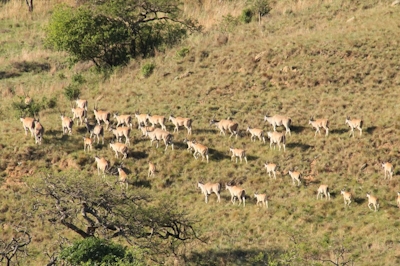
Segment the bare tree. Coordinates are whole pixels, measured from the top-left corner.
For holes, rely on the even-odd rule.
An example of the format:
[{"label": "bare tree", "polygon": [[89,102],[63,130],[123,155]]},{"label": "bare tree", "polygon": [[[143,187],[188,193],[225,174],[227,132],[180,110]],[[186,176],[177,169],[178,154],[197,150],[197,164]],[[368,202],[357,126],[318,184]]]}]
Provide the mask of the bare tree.
[{"label": "bare tree", "polygon": [[18,256],[19,254],[23,254],[23,256],[26,256],[26,248],[31,242],[31,237],[27,230],[26,229],[16,228],[16,233],[12,238],[11,240],[7,241],[0,239],[0,263],[5,261],[7,266],[11,265],[12,260],[14,260],[18,263]]}]

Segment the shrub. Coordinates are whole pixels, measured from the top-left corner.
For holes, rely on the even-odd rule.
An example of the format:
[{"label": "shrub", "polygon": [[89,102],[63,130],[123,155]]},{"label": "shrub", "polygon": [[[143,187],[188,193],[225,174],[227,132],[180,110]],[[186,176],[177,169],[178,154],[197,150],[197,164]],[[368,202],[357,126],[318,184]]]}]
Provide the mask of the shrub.
[{"label": "shrub", "polygon": [[155,67],[156,66],[152,63],[147,63],[143,65],[141,69],[142,74],[144,77],[148,77],[152,74]]},{"label": "shrub", "polygon": [[181,48],[181,49],[177,51],[177,56],[180,56],[178,57],[184,58],[189,52],[190,51],[189,48],[185,47]]},{"label": "shrub", "polygon": [[248,8],[247,8],[243,10],[240,17],[240,21],[243,23],[247,23],[246,24],[251,22],[253,16],[253,12],[252,9]]}]

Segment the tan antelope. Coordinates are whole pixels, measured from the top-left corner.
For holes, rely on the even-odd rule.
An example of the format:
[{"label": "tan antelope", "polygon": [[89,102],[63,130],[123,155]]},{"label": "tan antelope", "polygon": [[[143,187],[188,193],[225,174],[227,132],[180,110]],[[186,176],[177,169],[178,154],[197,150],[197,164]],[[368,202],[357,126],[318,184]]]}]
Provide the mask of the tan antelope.
[{"label": "tan antelope", "polygon": [[148,131],[149,132],[154,131],[155,127],[151,126],[141,126],[140,124],[139,129],[140,129],[142,133],[142,137],[146,136],[146,132]]},{"label": "tan antelope", "polygon": [[79,119],[80,123],[81,126],[83,123],[83,121],[86,116],[86,110],[83,108],[75,107],[77,108],[72,108],[71,111],[72,109],[73,116],[72,120],[75,121],[76,118]]},{"label": "tan antelope", "polygon": [[316,119],[315,121],[313,117],[311,117],[309,121],[309,125],[310,125],[317,130],[315,132],[315,137],[318,132],[321,136],[320,128],[324,128],[326,132],[326,134],[324,135],[328,136],[329,130],[329,120],[327,119]]},{"label": "tan antelope", "polygon": [[268,121],[273,127],[273,130],[276,131],[276,127],[279,126],[284,126],[286,130],[286,133],[290,133],[288,134],[291,135],[290,124],[291,126],[291,118],[286,116],[278,115],[270,116],[266,115],[264,118],[264,122]]},{"label": "tan antelope", "polygon": [[102,171],[103,175],[103,179],[105,176],[105,172],[107,171],[109,167],[109,163],[108,162],[104,157],[100,158],[97,156],[95,156],[95,160],[97,165],[98,175],[100,175],[100,171]]},{"label": "tan antelope", "polygon": [[175,117],[172,115],[170,115],[169,120],[170,121],[175,125],[174,132],[176,131],[177,133],[179,130],[179,126],[183,126],[187,129],[188,133],[186,134],[191,135],[192,131],[192,119],[189,118]]},{"label": "tan antelope", "polygon": [[352,197],[352,194],[350,192],[346,192],[343,188],[343,190],[341,190],[341,193],[343,196],[345,207],[346,205],[348,206],[350,205]]},{"label": "tan antelope", "polygon": [[267,161],[264,165],[265,169],[266,167],[267,174],[268,172],[270,179],[271,177],[271,173],[273,173],[274,178],[276,181],[276,171],[277,165],[273,163],[268,163]]},{"label": "tan antelope", "polygon": [[363,120],[361,119],[349,119],[351,118],[347,116],[345,122],[350,128],[350,136],[353,136],[354,138],[354,129],[358,129],[360,133],[360,136],[362,136],[362,132]]},{"label": "tan antelope", "polygon": [[393,174],[394,173],[393,169],[394,169],[392,164],[388,162],[384,162],[386,163],[382,163],[382,168],[384,169],[385,179],[386,180],[388,175],[388,179],[391,180],[392,180]]},{"label": "tan antelope", "polygon": [[245,208],[245,190],[238,186],[234,186],[226,184],[225,183],[226,189],[227,191],[228,189],[231,195],[231,201],[234,205],[235,203],[236,198],[238,198],[239,202],[239,206],[243,200],[243,205]]},{"label": "tan antelope", "polygon": [[77,98],[75,101],[77,107],[80,108],[85,109],[85,110],[87,114],[88,106],[88,101],[86,100]]},{"label": "tan antelope", "polygon": [[68,131],[68,134],[72,134],[72,132],[73,120],[71,118],[67,117],[63,114],[60,115],[62,123],[62,127],[63,135],[67,133]]},{"label": "tan antelope", "polygon": [[202,182],[198,182],[198,186],[201,190],[201,191],[205,196],[205,203],[208,203],[208,196],[212,194],[210,193],[215,193],[217,196],[217,201],[219,204],[220,200],[220,193],[221,187],[220,183],[207,183],[203,184]]},{"label": "tan antelope", "polygon": [[254,128],[252,128],[248,126],[247,131],[248,132],[251,134],[251,139],[252,141],[256,141],[255,138],[258,137],[260,141],[263,141],[265,145],[265,141],[264,132],[262,129]]},{"label": "tan antelope", "polygon": [[140,114],[137,112],[136,111],[135,116],[138,122],[138,129],[140,129],[141,125],[145,125],[143,126],[147,127],[147,114]]},{"label": "tan antelope", "polygon": [[267,195],[265,194],[259,194],[257,191],[254,195],[254,196],[257,200],[256,205],[258,206],[260,202],[262,207],[264,204],[267,209],[268,207],[268,202]]},{"label": "tan antelope", "polygon": [[231,157],[231,161],[233,161],[235,157],[236,161],[237,164],[237,159],[239,158],[241,163],[242,163],[242,159],[244,159],[247,165],[247,160],[246,153],[244,149],[237,149],[230,147],[230,153],[232,153]]},{"label": "tan antelope", "polygon": [[98,125],[100,125],[100,122],[103,121],[105,123],[106,127],[107,130],[110,123],[110,112],[102,110],[99,110],[99,109],[95,107],[93,110],[94,111],[94,115]]},{"label": "tan antelope", "polygon": [[398,197],[397,198],[397,205],[399,209],[400,207],[400,192],[397,192]]},{"label": "tan antelope", "polygon": [[89,134],[91,139],[94,134],[95,138],[97,137],[97,144],[99,144],[99,140],[101,136],[102,138],[102,143],[104,146],[104,130],[102,126],[100,125],[92,125],[88,123],[86,117],[85,120],[85,125]]},{"label": "tan antelope", "polygon": [[[205,146],[199,143],[198,143],[194,140],[192,141],[191,142],[191,147],[192,147],[194,151],[193,155],[196,160],[198,159],[198,156],[195,155],[201,155],[202,157],[202,161],[206,158],[208,164],[209,160],[209,153],[208,155],[209,150],[208,147]],[[189,147],[189,144],[188,145]]]},{"label": "tan antelope", "polygon": [[37,144],[41,145],[42,143],[44,131],[44,127],[41,124],[38,119],[34,121],[34,126],[35,126],[34,130],[35,144]]},{"label": "tan antelope", "polygon": [[35,119],[30,117],[28,117],[22,118],[21,116],[20,120],[22,123],[25,133],[26,137],[27,135],[28,130],[29,130],[31,134],[31,137],[34,137],[35,121]]},{"label": "tan antelope", "polygon": [[156,167],[154,163],[150,162],[149,163],[148,177],[153,176],[154,176],[156,171]]},{"label": "tan antelope", "polygon": [[154,128],[156,126],[154,125],[160,124],[162,129],[166,131],[166,127],[165,124],[166,118],[163,116],[155,115],[147,114],[146,119],[151,123]]},{"label": "tan antelope", "polygon": [[270,140],[270,149],[272,149],[272,144],[274,144],[274,150],[276,147],[275,143],[276,144],[277,144],[279,148],[279,152],[281,149],[281,144],[283,147],[285,153],[286,142],[286,138],[285,133],[282,133],[274,131],[275,132],[267,132],[267,135]]},{"label": "tan antelope", "polygon": [[83,137],[84,147],[84,151],[85,153],[87,148],[89,150],[87,151],[92,151],[92,146],[93,142],[91,138]]},{"label": "tan antelope", "polygon": [[25,105],[30,105],[32,102],[33,101],[31,97],[27,96],[26,96],[24,100]]},{"label": "tan antelope", "polygon": [[126,145],[130,145],[129,134],[130,136],[131,128],[129,127],[120,127],[114,128],[110,127],[109,130],[114,135],[118,142],[121,142],[121,138],[124,137],[125,137],[126,141],[125,142]]},{"label": "tan antelope", "polygon": [[222,120],[218,121],[213,118],[210,122],[210,125],[215,125],[220,131],[220,135],[226,135],[225,131],[228,130],[231,134],[229,138],[230,138],[234,135],[236,135],[236,139],[237,139],[238,133],[238,123],[237,123],[233,121],[228,118],[227,120]]},{"label": "tan antelope", "polygon": [[299,182],[298,183],[297,187],[298,186],[300,186],[301,182],[301,173],[297,171],[290,171],[289,169],[288,173],[292,179],[293,183],[293,185],[295,185],[295,181]]},{"label": "tan antelope", "polygon": [[173,151],[173,142],[172,144],[173,135],[171,134],[167,131],[165,131],[159,128],[157,128],[152,131],[146,131],[146,136],[148,136],[151,141],[150,144],[152,146],[153,141],[157,141],[157,149],[159,145],[160,144],[158,144],[161,139],[164,143],[166,147],[165,150],[167,150],[168,145],[171,145]]},{"label": "tan antelope", "polygon": [[117,142],[118,143],[112,143],[111,141],[110,146],[110,147],[115,153],[115,157],[118,158],[118,153],[120,153],[124,156],[123,157],[122,159],[126,159],[127,157],[128,152],[128,148],[125,144]]},{"label": "tan antelope", "polygon": [[121,189],[124,185],[125,186],[125,190],[129,189],[128,188],[128,174],[122,169],[122,165],[117,168],[119,177],[118,182],[120,183]]},{"label": "tan antelope", "polygon": [[191,151],[189,150],[194,150],[193,143],[194,140],[188,140],[186,137],[183,141],[183,143],[186,143],[188,147],[187,150]]},{"label": "tan antelope", "polygon": [[377,197],[370,195],[370,193],[367,193],[366,195],[368,199],[368,206],[370,210],[372,210],[371,206],[372,204],[375,210],[375,213],[379,208],[379,201]]},{"label": "tan antelope", "polygon": [[119,127],[121,124],[121,126],[125,124],[127,126],[125,127],[130,127],[132,130],[132,116],[130,115],[119,115],[118,113],[114,113],[113,117],[117,120],[117,124],[116,127]]},{"label": "tan antelope", "polygon": [[326,198],[326,200],[330,200],[330,196],[329,187],[328,185],[321,184],[323,185],[320,185],[317,191],[317,200],[318,200],[320,195],[321,195],[321,199],[322,199],[324,195]]}]

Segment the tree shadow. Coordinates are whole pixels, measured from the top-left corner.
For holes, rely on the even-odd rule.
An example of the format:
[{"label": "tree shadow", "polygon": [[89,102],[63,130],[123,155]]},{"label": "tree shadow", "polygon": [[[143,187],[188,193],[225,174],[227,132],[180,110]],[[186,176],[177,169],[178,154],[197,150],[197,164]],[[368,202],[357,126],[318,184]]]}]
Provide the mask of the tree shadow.
[{"label": "tree shadow", "polygon": [[302,152],[303,151],[306,151],[312,148],[314,148],[314,146],[303,143],[291,143],[293,142],[286,144],[286,148],[300,148]]},{"label": "tree shadow", "polygon": [[3,79],[13,78],[21,76],[21,74],[20,73],[10,72],[0,71],[0,80]]}]

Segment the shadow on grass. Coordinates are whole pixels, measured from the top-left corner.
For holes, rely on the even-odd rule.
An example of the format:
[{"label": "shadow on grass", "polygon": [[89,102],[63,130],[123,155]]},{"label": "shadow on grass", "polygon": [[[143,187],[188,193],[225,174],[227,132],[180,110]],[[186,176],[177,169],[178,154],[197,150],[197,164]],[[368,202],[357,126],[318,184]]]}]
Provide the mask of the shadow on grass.
[{"label": "shadow on grass", "polygon": [[21,76],[21,74],[20,73],[10,72],[0,71],[0,80],[2,79],[13,78]]},{"label": "shadow on grass", "polygon": [[132,181],[128,181],[129,185],[132,185],[136,187],[143,187],[151,189],[152,188],[151,184],[149,180],[135,179],[137,180]]},{"label": "shadow on grass", "polygon": [[213,160],[220,161],[228,159],[229,160],[232,158],[226,153],[224,153],[214,149],[209,148],[209,154],[212,156]]},{"label": "shadow on grass", "polygon": [[209,129],[205,128],[202,128],[198,129],[193,129],[192,132],[193,130],[192,134],[198,135],[199,134],[212,134],[219,135],[219,131],[215,129],[211,128]]},{"label": "shadow on grass", "polygon": [[303,151],[306,151],[312,148],[314,148],[314,146],[303,143],[288,143],[287,145],[286,143],[286,148],[292,149],[290,148],[300,148],[302,152]]},{"label": "shadow on grass", "polygon": [[347,129],[342,128],[340,129],[333,129],[329,131],[329,133],[334,134],[340,134],[349,133],[349,129],[345,128]]},{"label": "shadow on grass", "polygon": [[376,126],[372,126],[367,128],[366,129],[365,131],[369,134],[373,134],[374,132],[377,128]]},{"label": "shadow on grass", "polygon": [[[291,126],[290,128],[291,132],[300,133],[301,133],[306,130],[309,129],[307,130],[311,129],[311,127],[297,126]],[[290,137],[290,135],[286,136],[289,137]]]},{"label": "shadow on grass", "polygon": [[356,197],[358,198],[354,198],[354,202],[358,204],[362,204],[366,202],[366,198],[362,198]]},{"label": "shadow on grass", "polygon": [[133,151],[129,152],[128,157],[130,158],[139,159],[143,159],[148,158],[148,154],[144,152],[138,151],[134,151],[132,152]]}]

